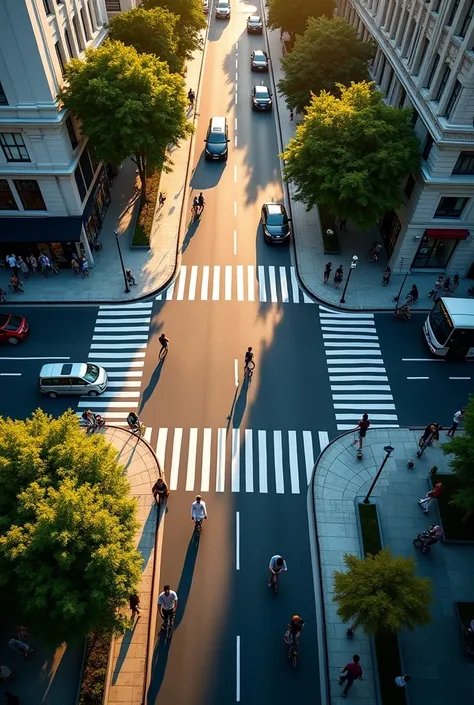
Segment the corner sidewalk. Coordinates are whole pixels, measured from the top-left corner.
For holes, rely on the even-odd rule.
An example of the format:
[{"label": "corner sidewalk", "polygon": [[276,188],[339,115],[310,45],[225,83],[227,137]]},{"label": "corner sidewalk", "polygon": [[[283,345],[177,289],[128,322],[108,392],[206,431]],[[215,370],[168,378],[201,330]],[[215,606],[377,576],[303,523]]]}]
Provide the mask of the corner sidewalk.
[{"label": "corner sidewalk", "polygon": [[153,609],[153,597],[155,566],[155,541],[157,526],[158,513],[151,489],[157,478],[161,473],[158,460],[147,442],[125,429],[106,425],[104,436],[117,449],[118,461],[123,464],[131,487],[131,493],[138,503],[138,527],[135,539],[137,548],[143,558],[142,574],[138,591],[140,599],[140,616],[134,620],[133,626],[121,637],[113,641],[109,658],[104,698],[103,703],[126,703],[130,705],[142,705],[145,695],[148,642],[153,630],[153,622],[156,616]]},{"label": "corner sidewalk", "polygon": [[[373,243],[381,239],[377,227],[367,231],[358,230],[351,222],[339,234],[341,255],[325,255],[322,238],[319,214],[316,208],[307,212],[304,204],[293,200],[294,188],[290,183],[288,187],[293,224],[296,265],[300,281],[311,295],[322,302],[343,309],[394,309],[393,297],[397,295],[405,275],[393,270],[388,287],[382,287],[382,275],[388,261],[384,250],[381,254],[381,261],[377,264],[368,262],[367,255]],[[278,30],[267,30],[267,38],[274,81],[274,94],[278,115],[281,137],[284,148],[295,134],[299,116],[292,122],[284,98],[278,91],[278,81],[284,77],[281,61],[283,44]],[[401,297],[402,303],[413,283],[417,285],[420,295],[419,303],[411,307],[415,310],[429,310],[433,304],[427,296],[439,274],[417,272],[408,276]],[[332,278],[337,267],[342,263],[344,270],[344,284],[347,277],[351,260],[353,255],[359,256],[357,267],[352,274],[345,298],[346,304],[340,303],[343,288],[334,289]],[[462,297],[467,296],[467,291],[473,284],[471,280],[462,279],[455,295]],[[323,278],[324,268],[327,262],[332,262],[332,274],[329,285],[324,285]]]},{"label": "corner sidewalk", "polygon": [[[465,703],[472,701],[472,678],[474,674],[474,664],[468,661],[463,651],[460,629],[455,609],[455,601],[473,601],[474,548],[466,544],[449,542],[437,545],[428,555],[421,554],[411,543],[417,534],[439,520],[436,505],[432,502],[428,516],[424,516],[417,503],[418,498],[425,496],[428,486],[429,469],[436,464],[442,473],[449,472],[448,458],[436,447],[428,448],[420,459],[416,458],[417,442],[421,433],[406,429],[369,429],[364,444],[364,460],[357,461],[352,432],[338,437],[323,451],[316,464],[312,487],[324,608],[320,610],[320,618],[326,621],[326,641],[332,705],[342,705],[343,699],[337,681],[340,669],[351,659],[354,653],[360,653],[365,680],[353,684],[349,697],[363,699],[364,705],[375,705],[376,699],[373,658],[369,639],[361,632],[356,632],[350,641],[346,636],[347,625],[339,620],[333,600],[333,574],[335,570],[344,571],[343,553],[362,555],[356,512],[355,499],[364,497],[385,455],[383,447],[389,443],[394,449],[372,494],[372,501],[378,505],[383,545],[390,547],[394,555],[415,556],[419,575],[431,577],[433,586],[432,624],[411,633],[405,630],[399,635],[404,672],[413,676],[406,690],[410,705],[445,705],[450,702]],[[408,459],[414,459],[415,467],[410,470],[407,466]],[[440,442],[447,442],[444,432]],[[393,678],[402,674],[393,672]]]}]

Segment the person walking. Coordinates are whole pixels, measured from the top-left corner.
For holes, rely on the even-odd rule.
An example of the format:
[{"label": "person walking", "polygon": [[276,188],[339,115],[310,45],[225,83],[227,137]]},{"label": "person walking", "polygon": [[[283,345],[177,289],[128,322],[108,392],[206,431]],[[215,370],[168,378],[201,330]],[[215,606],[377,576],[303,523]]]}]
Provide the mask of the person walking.
[{"label": "person walking", "polygon": [[445,295],[448,295],[451,285],[451,280],[449,276],[447,276],[443,283],[443,287]]},{"label": "person walking", "polygon": [[418,500],[418,503],[421,507],[424,513],[428,513],[428,507],[432,500],[438,498],[442,493],[444,488],[442,482],[438,482],[433,488],[426,493],[425,498]]},{"label": "person walking", "polygon": [[325,267],[323,279],[324,283],[327,284],[332,270],[332,264],[333,263],[329,262],[325,265]]},{"label": "person walking", "polygon": [[343,279],[343,267],[341,264],[336,270],[334,276],[334,286],[335,288],[339,288],[341,283]]},{"label": "person walking", "polygon": [[80,273],[80,265],[77,259],[76,255],[73,255],[71,261],[71,268],[77,277]]},{"label": "person walking", "polygon": [[6,260],[13,274],[17,277],[19,272],[17,260],[15,255],[11,254],[6,256]]},{"label": "person walking", "polygon": [[50,260],[45,253],[41,253],[39,257],[39,263],[41,267],[42,272],[45,278],[49,278],[49,271],[51,268],[51,264]]},{"label": "person walking", "polygon": [[135,616],[140,617],[140,611],[139,607],[140,601],[139,596],[135,593],[134,593],[130,595],[129,599],[129,603],[131,611],[131,619],[133,620]]},{"label": "person walking", "polygon": [[393,680],[398,687],[402,688],[406,687],[407,683],[410,681],[411,677],[409,674],[405,674],[397,677]]},{"label": "person walking", "polygon": [[363,670],[360,664],[360,657],[358,654],[354,654],[352,662],[350,662],[342,669],[341,674],[339,678],[339,685],[343,685],[347,681],[346,685],[342,693],[342,697],[347,697],[348,692],[352,685],[356,679],[363,680]]},{"label": "person walking", "polygon": [[452,438],[454,435],[457,429],[459,424],[462,422],[465,411],[464,407],[457,412],[454,414],[453,421],[451,426],[448,430],[446,434],[448,436]]},{"label": "person walking", "polygon": [[[364,413],[362,417],[358,422],[359,442],[359,450],[362,450],[363,440],[366,436],[367,431],[370,425],[370,422],[368,418],[368,414]],[[355,440],[354,444],[358,442]]]},{"label": "person walking", "polygon": [[415,303],[417,302],[419,297],[419,293],[416,285],[414,284],[409,292],[406,297],[406,302],[409,303]]},{"label": "person walking", "polygon": [[160,191],[159,196],[159,206],[160,208],[163,207],[166,200],[166,194]]},{"label": "person walking", "polygon": [[293,109],[290,109],[290,122],[293,122],[294,118],[294,113]]},{"label": "person walking", "polygon": [[448,292],[451,296],[455,294],[455,292],[459,286],[459,275],[455,273],[453,280],[450,285],[449,288],[449,292]]},{"label": "person walking", "polygon": [[81,259],[80,268],[81,266],[82,277],[83,279],[88,278],[89,278],[89,265],[88,261],[84,255]]},{"label": "person walking", "polygon": [[383,273],[382,285],[385,287],[387,286],[390,280],[391,274],[391,269],[388,265]]},{"label": "person walking", "polygon": [[20,270],[23,275],[25,280],[29,280],[29,271],[27,263],[25,262],[21,256],[20,255],[17,259],[17,264]]},{"label": "person walking", "polygon": [[27,262],[28,262],[32,270],[35,277],[39,276],[38,275],[38,262],[36,258],[33,254],[30,254],[27,258]]}]

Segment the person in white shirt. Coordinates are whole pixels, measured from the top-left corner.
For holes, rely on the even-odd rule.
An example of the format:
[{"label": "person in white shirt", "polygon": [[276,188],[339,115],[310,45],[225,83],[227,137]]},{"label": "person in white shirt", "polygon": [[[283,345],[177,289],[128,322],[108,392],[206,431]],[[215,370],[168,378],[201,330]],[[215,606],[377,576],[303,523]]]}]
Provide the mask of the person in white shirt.
[{"label": "person in white shirt", "polygon": [[177,609],[178,601],[178,597],[176,592],[171,590],[169,585],[165,585],[162,592],[158,598],[158,608],[163,619],[162,629],[165,630],[169,619],[173,619]]},{"label": "person in white shirt", "polygon": [[410,679],[411,678],[409,674],[404,674],[406,675],[399,676],[395,678],[395,683],[398,687],[402,688],[406,687],[406,686]]},{"label": "person in white shirt", "polygon": [[452,438],[454,435],[459,424],[462,422],[465,411],[464,407],[454,414],[453,421],[452,425],[451,426],[447,432],[446,435]]},{"label": "person in white shirt", "polygon": [[191,512],[191,519],[195,522],[202,521],[203,519],[207,519],[207,511],[205,502],[202,500],[200,495],[196,495],[196,500],[192,503]]},{"label": "person in white shirt", "polygon": [[279,555],[274,555],[270,560],[269,566],[270,574],[270,578],[268,584],[270,588],[274,579],[278,581],[278,576],[280,572],[287,572],[287,565],[284,559]]}]

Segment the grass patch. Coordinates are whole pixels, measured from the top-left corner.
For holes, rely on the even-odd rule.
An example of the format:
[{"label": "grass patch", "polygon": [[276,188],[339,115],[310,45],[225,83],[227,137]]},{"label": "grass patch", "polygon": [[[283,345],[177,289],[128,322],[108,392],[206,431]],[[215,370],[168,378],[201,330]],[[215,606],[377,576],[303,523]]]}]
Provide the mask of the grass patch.
[{"label": "grass patch", "polygon": [[[324,254],[340,254],[340,248],[336,225],[334,216],[322,206],[318,206],[320,218],[324,248]],[[326,233],[329,230],[333,232],[330,234]]]},{"label": "grass patch", "polygon": [[[397,687],[394,682],[395,677],[403,674],[400,656],[397,635],[393,633],[381,633],[374,636],[379,682],[383,705],[407,705],[405,690]],[[376,506],[372,504],[358,504],[358,508],[361,526],[363,547],[365,557],[369,554],[375,555],[382,549],[382,545],[377,516]]]},{"label": "grass patch", "polygon": [[474,542],[474,514],[466,521],[462,521],[466,518],[467,511],[452,504],[451,501],[452,497],[462,486],[455,474],[444,474],[436,473],[431,479],[433,486],[438,482],[442,482],[444,487],[444,491],[441,496],[437,498],[437,502],[445,538],[449,540],[456,541]]},{"label": "grass patch", "polygon": [[147,178],[146,193],[145,199],[141,199],[138,216],[136,222],[132,240],[132,245],[137,246],[149,246],[152,226],[158,197],[161,173],[160,171],[157,171]]},{"label": "grass patch", "polygon": [[105,683],[108,659],[111,642],[111,634],[100,635],[90,634],[87,640],[86,654],[83,675],[79,697],[78,705],[102,705],[105,687]]}]

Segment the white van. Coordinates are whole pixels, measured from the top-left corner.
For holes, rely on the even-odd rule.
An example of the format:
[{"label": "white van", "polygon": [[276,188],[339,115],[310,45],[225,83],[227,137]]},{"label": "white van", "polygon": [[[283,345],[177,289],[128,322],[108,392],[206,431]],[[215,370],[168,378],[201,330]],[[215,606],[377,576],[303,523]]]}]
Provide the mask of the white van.
[{"label": "white van", "polygon": [[40,392],[47,395],[51,398],[55,398],[60,395],[86,395],[94,397],[104,392],[107,387],[108,381],[107,373],[105,369],[97,365],[89,363],[51,363],[43,365],[40,372],[39,383]]}]

